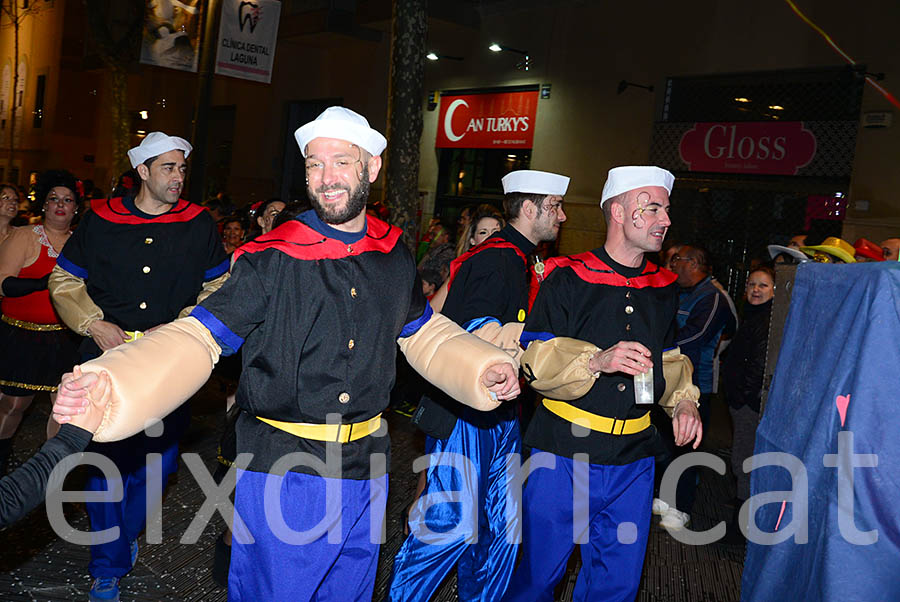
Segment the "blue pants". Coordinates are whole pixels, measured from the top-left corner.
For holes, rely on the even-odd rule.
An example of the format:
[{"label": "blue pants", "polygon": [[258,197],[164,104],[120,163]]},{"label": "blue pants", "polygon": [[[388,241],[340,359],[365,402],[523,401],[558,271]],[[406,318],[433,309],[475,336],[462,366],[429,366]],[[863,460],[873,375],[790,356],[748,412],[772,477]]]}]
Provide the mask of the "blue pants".
[{"label": "blue pants", "polygon": [[[111,493],[105,495],[108,501],[85,503],[93,533],[113,527],[119,527],[119,537],[112,542],[92,544],[89,571],[92,577],[122,577],[132,569],[130,545],[144,529],[147,516],[147,454],[161,454],[161,465],[150,473],[160,480],[160,493],[170,475],[176,472],[178,467],[178,441],[190,418],[189,404],[184,404],[163,420],[163,434],[158,437],[149,437],[144,432],[114,443],[93,443],[87,450],[107,456],[116,466],[121,476],[122,499],[115,502]],[[115,483],[111,482],[96,467],[90,467],[85,487],[87,491],[110,491]]]},{"label": "blue pants", "polygon": [[[228,583],[229,600],[264,601],[341,601],[372,600],[386,504],[388,484],[387,475],[371,480],[329,479],[314,475],[290,472],[283,476],[239,470],[235,499],[236,516],[233,525],[231,564]],[[265,493],[268,480],[273,494],[267,504]]]},{"label": "blue pants", "polygon": [[[639,587],[649,530],[653,488],[654,458],[645,458],[626,465],[604,465],[576,463],[570,458],[555,456],[556,469],[539,468],[528,477],[523,496],[523,530],[524,552],[507,591],[504,601],[552,601],[554,588],[562,577],[576,542],[580,543],[582,565],[574,593],[574,600],[593,601],[634,600]],[[573,529],[576,516],[578,527]]]},{"label": "blue pants", "polygon": [[[515,469],[520,461],[521,439],[517,418],[512,411],[506,409],[488,413],[467,410],[447,440],[427,438],[426,450],[431,456],[426,488],[410,518],[411,534],[403,544],[395,559],[389,598],[393,601],[430,599],[457,562],[459,600],[497,601],[505,590],[512,574],[518,547],[518,504],[507,496],[507,462],[509,454],[515,454]],[[466,498],[461,502],[437,502],[446,492],[458,492]],[[469,460],[454,468],[452,455]],[[436,541],[427,535],[429,531],[443,536]],[[422,510],[430,505],[422,517]]]}]

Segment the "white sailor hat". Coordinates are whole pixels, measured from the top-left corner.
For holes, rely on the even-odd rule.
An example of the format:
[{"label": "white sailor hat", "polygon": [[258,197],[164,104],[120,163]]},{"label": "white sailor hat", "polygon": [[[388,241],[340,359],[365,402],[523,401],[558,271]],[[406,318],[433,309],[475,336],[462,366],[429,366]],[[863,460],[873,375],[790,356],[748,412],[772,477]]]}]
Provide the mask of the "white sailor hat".
[{"label": "white sailor hat", "polygon": [[504,194],[516,192],[547,195],[557,195],[562,196],[566,194],[570,178],[568,177],[548,172],[533,170],[518,170],[509,173],[501,179]]},{"label": "white sailor hat", "polygon": [[322,137],[344,140],[362,148],[374,156],[380,155],[385,149],[387,142],[382,134],[371,128],[366,118],[347,108],[338,106],[332,106],[323,111],[315,120],[305,124],[296,130],[294,134],[296,140],[304,157],[306,156],[306,147],[311,140]]},{"label": "white sailor hat", "polygon": [[622,166],[609,169],[607,180],[602,191],[601,206],[609,199],[625,192],[639,188],[654,186],[665,187],[670,194],[675,178],[669,171],[655,166]]},{"label": "white sailor hat", "polygon": [[127,153],[133,168],[135,168],[149,159],[173,150],[183,150],[186,159],[192,150],[192,145],[185,139],[175,136],[170,136],[162,132],[156,132],[152,132],[145,136],[140,145],[129,150]]}]

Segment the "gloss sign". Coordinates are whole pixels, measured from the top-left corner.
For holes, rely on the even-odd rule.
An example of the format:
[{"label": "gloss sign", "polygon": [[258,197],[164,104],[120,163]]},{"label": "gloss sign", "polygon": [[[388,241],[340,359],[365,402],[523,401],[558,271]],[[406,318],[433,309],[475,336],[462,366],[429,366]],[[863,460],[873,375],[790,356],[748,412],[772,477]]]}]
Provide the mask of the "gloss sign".
[{"label": "gloss sign", "polygon": [[800,122],[743,122],[697,123],[681,137],[679,145],[679,156],[691,172],[752,173],[778,175],[796,175],[800,169],[811,162],[816,153],[817,143],[815,135]]},{"label": "gloss sign", "polygon": [[436,148],[511,148],[528,149],[532,148],[535,119],[539,92],[535,91],[454,95],[448,94],[442,95],[436,143]]}]

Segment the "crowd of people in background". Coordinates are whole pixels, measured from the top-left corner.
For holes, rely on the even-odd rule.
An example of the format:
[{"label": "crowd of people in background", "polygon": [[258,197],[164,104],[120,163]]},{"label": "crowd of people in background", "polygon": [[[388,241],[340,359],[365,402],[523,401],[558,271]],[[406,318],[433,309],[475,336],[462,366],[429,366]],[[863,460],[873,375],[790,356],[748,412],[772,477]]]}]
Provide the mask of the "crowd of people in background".
[{"label": "crowd of people in background", "polygon": [[[878,243],[860,237],[853,245],[839,237],[802,233],[769,244],[766,253],[741,266],[747,279],[733,300],[714,272],[720,261],[701,241],[668,241],[659,253],[647,258],[674,273],[679,290],[675,343],[693,364],[694,383],[700,390],[699,413],[705,431],[711,427],[713,399],[726,403],[732,422],[731,466],[736,482],[729,538],[739,538],[738,509],[750,496],[749,475],[741,469],[743,461],[752,454],[756,427],[759,422],[773,303],[781,293],[776,288],[776,266],[811,261],[840,264],[899,260],[900,238],[890,238]],[[38,176],[32,192],[10,184],[0,184],[0,286],[2,290],[2,317],[0,323],[0,476],[6,473],[17,428],[37,393],[46,392],[54,399],[61,376],[80,361],[78,334],[68,328],[51,303],[47,282],[64,246],[94,199],[134,197],[146,177],[131,169],[116,180],[107,198],[90,182],[80,182],[68,171],[50,170]],[[455,225],[434,217],[416,242],[416,267],[424,295],[436,312],[444,309],[453,275],[488,241],[505,237],[523,217],[508,214],[498,205],[482,203],[461,207]],[[222,251],[231,261],[241,247],[293,219],[311,207],[308,200],[289,201],[274,197],[259,202],[236,205],[221,193],[204,203],[218,234]],[[675,499],[654,498],[652,508],[663,528],[676,532],[689,526],[699,477],[694,468],[681,477]],[[393,405],[401,412],[410,415],[430,393],[402,364]],[[565,218],[560,202],[549,209],[558,219],[553,236],[533,236],[527,264],[541,266],[555,254],[556,231]],[[218,457],[226,468],[234,461],[234,420],[229,420]],[[231,538],[230,531],[222,536],[216,562],[225,564],[219,575],[226,575]],[[217,368],[236,381],[241,369],[240,360],[225,361]],[[376,202],[368,206],[369,215],[388,218],[386,206]],[[430,486],[422,472],[417,495]],[[229,410],[234,405],[234,392],[224,392]],[[92,334],[100,349],[105,349],[102,334]],[[122,332],[125,341],[139,337],[139,332]],[[670,460],[691,449],[676,452],[671,444]],[[522,432],[527,428],[527,411],[523,411]],[[678,437],[669,426],[670,444]],[[77,266],[62,266],[78,276]],[[131,548],[132,566],[137,548]],[[57,432],[50,424],[48,437]]]}]

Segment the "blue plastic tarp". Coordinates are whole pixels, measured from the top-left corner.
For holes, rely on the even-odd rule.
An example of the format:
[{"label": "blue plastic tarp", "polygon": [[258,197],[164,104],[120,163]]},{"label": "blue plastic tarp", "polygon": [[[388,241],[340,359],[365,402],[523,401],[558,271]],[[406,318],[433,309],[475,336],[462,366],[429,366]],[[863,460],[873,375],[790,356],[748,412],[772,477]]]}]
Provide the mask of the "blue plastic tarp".
[{"label": "blue plastic tarp", "polygon": [[[764,533],[789,532],[802,522],[803,496],[807,496],[808,542],[799,543],[802,532],[779,544],[748,543],[742,583],[742,600],[763,602],[782,600],[853,601],[900,600],[900,262],[849,265],[803,264],[798,269],[781,349],[768,401],[757,434],[755,453],[784,452],[800,460],[809,484],[805,486],[783,466],[763,466],[751,472],[751,509],[756,495],[766,492],[795,490],[757,508],[755,525]],[[839,437],[847,450],[850,436],[854,456],[838,454]],[[846,494],[839,505],[839,485]],[[878,466],[850,466],[875,462]]]}]

